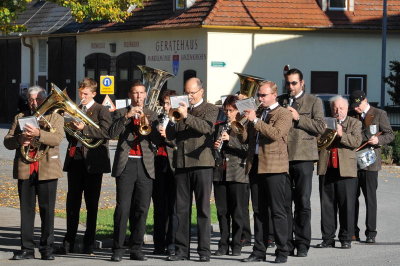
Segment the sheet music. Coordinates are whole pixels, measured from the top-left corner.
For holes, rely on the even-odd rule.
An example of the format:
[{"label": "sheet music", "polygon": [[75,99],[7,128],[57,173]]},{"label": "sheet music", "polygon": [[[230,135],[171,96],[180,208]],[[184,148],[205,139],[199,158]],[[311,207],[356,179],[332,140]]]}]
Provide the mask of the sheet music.
[{"label": "sheet music", "polygon": [[328,129],[331,129],[336,130],[337,120],[338,119],[330,117],[326,117],[324,118]]},{"label": "sheet music", "polygon": [[236,101],[236,106],[240,114],[243,115],[244,111],[247,110],[257,110],[257,107],[256,102],[254,98],[249,98],[245,99]]},{"label": "sheet music", "polygon": [[39,128],[39,125],[36,117],[34,116],[25,116],[27,117],[22,117],[18,119],[18,121],[21,131],[24,131],[24,126],[28,124],[37,128]]},{"label": "sheet music", "polygon": [[181,102],[185,102],[188,107],[189,107],[189,102],[188,97],[187,95],[183,95],[181,96],[171,96],[170,98],[171,104],[171,108],[177,108],[181,105],[178,104]]}]

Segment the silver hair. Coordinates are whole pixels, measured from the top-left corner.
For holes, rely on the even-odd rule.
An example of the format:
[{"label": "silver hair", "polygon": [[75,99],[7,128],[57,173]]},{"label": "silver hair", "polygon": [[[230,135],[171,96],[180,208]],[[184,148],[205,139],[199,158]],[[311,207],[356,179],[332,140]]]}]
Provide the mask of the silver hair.
[{"label": "silver hair", "polygon": [[29,99],[29,95],[33,94],[37,94],[40,99],[45,99],[47,97],[47,93],[46,90],[39,86],[32,86],[28,88],[27,96]]},{"label": "silver hair", "polygon": [[335,102],[339,100],[343,100],[346,104],[348,108],[349,104],[349,103],[347,99],[340,95],[335,95],[337,96],[334,96],[329,99],[329,100],[330,105],[331,109],[334,103]]}]

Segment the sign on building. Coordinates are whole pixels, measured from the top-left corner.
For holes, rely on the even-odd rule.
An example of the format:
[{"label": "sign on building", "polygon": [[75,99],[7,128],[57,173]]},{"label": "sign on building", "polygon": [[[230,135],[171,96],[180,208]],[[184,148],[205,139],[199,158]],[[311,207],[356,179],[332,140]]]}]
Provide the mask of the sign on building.
[{"label": "sign on building", "polygon": [[114,76],[105,75],[101,75],[103,76],[100,76],[100,94],[104,95],[105,94],[114,94]]}]

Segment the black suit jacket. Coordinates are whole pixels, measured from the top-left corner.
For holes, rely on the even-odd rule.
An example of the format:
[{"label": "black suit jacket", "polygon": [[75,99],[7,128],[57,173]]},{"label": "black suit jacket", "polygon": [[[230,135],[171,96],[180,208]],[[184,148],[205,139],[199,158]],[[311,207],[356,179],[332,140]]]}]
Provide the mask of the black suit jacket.
[{"label": "black suit jacket", "polygon": [[[108,130],[110,126],[112,121],[111,116],[107,108],[104,106],[95,102],[91,107],[87,110],[86,115],[99,126],[99,129],[93,128],[95,127],[85,125],[84,129],[82,131],[85,137],[92,138],[94,143],[99,140],[103,138],[103,143],[97,147],[90,149],[82,146],[83,152],[83,156],[87,172],[92,174],[99,173],[109,173],[111,170],[108,142],[109,137]],[[76,139],[72,137],[67,134],[67,139],[69,142],[63,169],[65,171],[69,171],[71,160],[74,160],[69,155],[69,151],[72,145],[76,145]]]},{"label": "black suit jacket", "polygon": [[212,152],[214,139],[213,141],[214,124],[217,118],[219,110],[215,105],[208,103],[205,101],[188,113],[187,118],[181,120],[174,126],[168,126],[166,131],[168,140],[171,141],[175,140],[176,146],[176,152],[174,155],[174,167],[177,168],[205,167],[214,167],[215,165],[214,157]]},{"label": "black suit jacket", "polygon": [[[129,152],[133,144],[135,137],[134,133],[136,130],[132,122],[132,118],[126,119],[125,115],[129,110],[129,105],[128,107],[119,109],[114,112],[114,120],[109,130],[109,134],[111,138],[119,137],[112,170],[112,176],[119,177],[122,173],[128,160]],[[156,127],[158,123],[156,113],[145,107],[144,112],[148,117],[152,129],[150,134],[145,136],[139,134],[139,141],[142,149],[143,161],[148,176],[153,179],[155,178],[154,161],[156,145],[160,145],[161,137]]]}]

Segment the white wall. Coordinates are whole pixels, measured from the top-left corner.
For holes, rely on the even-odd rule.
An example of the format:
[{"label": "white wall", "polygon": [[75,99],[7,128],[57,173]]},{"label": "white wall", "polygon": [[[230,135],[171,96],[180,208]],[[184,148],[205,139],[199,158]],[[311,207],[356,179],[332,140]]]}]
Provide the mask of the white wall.
[{"label": "white wall", "polygon": [[[221,95],[233,93],[239,90],[238,78],[232,72],[241,72],[262,77],[276,82],[281,89],[283,85],[283,77],[282,73],[284,65],[289,64],[291,68],[296,67],[303,71],[307,92],[309,88],[311,71],[339,71],[338,90],[340,94],[344,94],[345,88],[345,74],[367,74],[367,90],[370,101],[380,101],[381,38],[379,34],[354,33],[310,32],[259,32],[250,31],[246,33],[233,32],[209,31],[208,36],[208,44],[209,50],[207,63],[208,67],[208,89],[212,88],[212,92],[209,92],[209,100],[213,102],[218,100]],[[388,38],[387,61],[400,57],[400,52],[398,48],[400,44],[400,36]],[[226,62],[226,67],[211,67],[211,61],[222,61]],[[385,97],[389,104],[389,96]]]},{"label": "white wall", "polygon": [[[177,90],[180,94],[183,90],[183,71],[190,69],[197,71],[197,76],[205,81],[206,74],[206,56],[207,46],[205,31],[192,29],[190,30],[171,30],[122,33],[89,34],[77,36],[77,81],[84,79],[85,70],[84,65],[86,56],[93,53],[104,53],[113,56],[117,56],[125,52],[140,52],[146,56],[146,65],[152,67],[165,70],[173,74],[173,65],[172,61],[173,55],[179,55],[179,69],[176,77],[168,80],[168,88]],[[110,53],[110,43],[116,43],[116,53]]]}]

